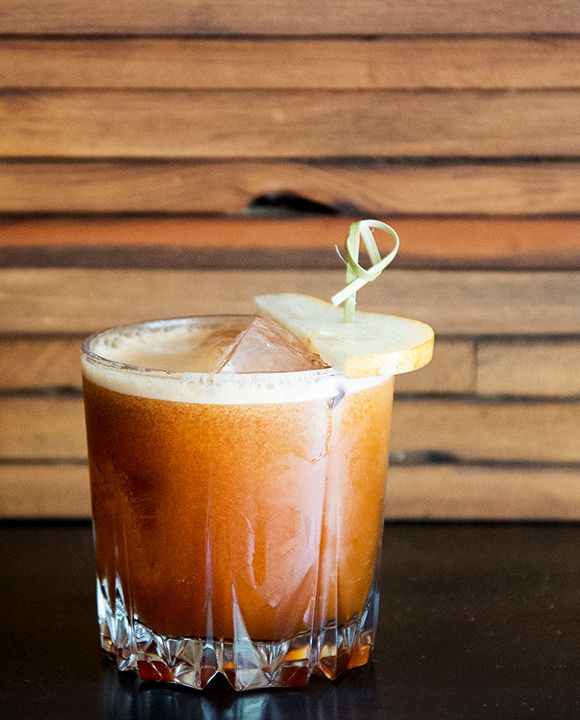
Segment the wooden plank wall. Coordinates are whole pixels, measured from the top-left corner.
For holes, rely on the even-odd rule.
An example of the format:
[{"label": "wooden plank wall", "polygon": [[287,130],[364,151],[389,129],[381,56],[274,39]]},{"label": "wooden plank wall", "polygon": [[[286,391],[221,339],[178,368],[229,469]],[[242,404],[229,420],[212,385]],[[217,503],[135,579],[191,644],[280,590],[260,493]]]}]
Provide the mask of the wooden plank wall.
[{"label": "wooden plank wall", "polygon": [[435,326],[439,344],[431,367],[398,380],[387,515],[392,518],[477,519],[580,519],[580,14],[574,0],[519,0],[449,3],[439,0],[346,2],[270,0],[118,0],[112,13],[107,3],[54,0],[3,0],[0,13],[0,517],[85,517],[90,513],[78,361],[79,338],[98,328],[145,318],[207,312],[249,311],[256,292],[303,291],[327,297],[341,285],[342,272],[331,247],[342,241],[352,218],[377,217],[391,221],[401,233],[403,248],[395,268],[361,293],[360,306],[418,317]]}]

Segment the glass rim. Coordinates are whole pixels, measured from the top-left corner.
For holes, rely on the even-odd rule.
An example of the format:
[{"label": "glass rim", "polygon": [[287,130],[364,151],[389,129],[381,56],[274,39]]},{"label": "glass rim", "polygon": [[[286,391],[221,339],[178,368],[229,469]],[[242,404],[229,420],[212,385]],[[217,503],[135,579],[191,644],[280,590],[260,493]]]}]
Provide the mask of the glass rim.
[{"label": "glass rim", "polygon": [[253,318],[255,314],[238,313],[183,316],[149,320],[106,328],[92,333],[82,340],[80,347],[82,358],[101,367],[128,374],[191,382],[207,380],[208,378],[219,377],[220,382],[241,382],[245,379],[249,380],[283,378],[289,381],[293,379],[307,379],[313,381],[319,378],[327,378],[341,375],[335,368],[316,368],[304,370],[232,373],[224,373],[189,371],[181,370],[177,371],[136,365],[116,360],[109,359],[94,351],[90,346],[99,338],[111,334],[126,332],[142,328],[155,329],[169,325],[184,325],[197,320],[214,320],[248,318]]}]

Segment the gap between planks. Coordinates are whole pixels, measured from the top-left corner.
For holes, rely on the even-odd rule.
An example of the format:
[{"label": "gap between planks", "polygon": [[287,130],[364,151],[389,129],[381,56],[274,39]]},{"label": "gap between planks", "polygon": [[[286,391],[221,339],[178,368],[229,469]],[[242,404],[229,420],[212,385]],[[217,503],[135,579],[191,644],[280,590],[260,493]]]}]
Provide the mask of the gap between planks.
[{"label": "gap between planks", "polygon": [[[328,269],[342,266],[332,247],[342,243],[353,217],[325,217],[304,219],[130,218],[85,218],[4,219],[0,224],[0,263],[5,267],[54,267],[183,269],[188,267],[202,269]],[[395,262],[398,268],[557,270],[580,270],[580,219],[475,219],[393,218],[392,222],[402,239],[402,249]]]}]

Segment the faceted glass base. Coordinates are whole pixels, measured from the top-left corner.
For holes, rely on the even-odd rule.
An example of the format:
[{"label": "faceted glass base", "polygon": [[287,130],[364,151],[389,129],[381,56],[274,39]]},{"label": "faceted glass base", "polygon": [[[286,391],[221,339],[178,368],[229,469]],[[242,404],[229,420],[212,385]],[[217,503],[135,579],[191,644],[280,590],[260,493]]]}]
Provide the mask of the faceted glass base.
[{"label": "faceted glass base", "polygon": [[378,591],[375,583],[360,616],[354,617],[345,625],[327,624],[317,633],[302,632],[286,640],[275,642],[254,641],[245,634],[230,640],[210,638],[172,637],[158,634],[134,617],[131,622],[120,592],[115,593],[114,603],[109,603],[106,585],[97,581],[97,600],[102,648],[114,659],[120,671],[137,670],[141,680],[175,683],[202,690],[217,674],[222,674],[236,691],[275,687],[298,687],[306,685],[312,673],[334,679],[347,670],[366,664],[370,658],[374,642],[378,605]]}]

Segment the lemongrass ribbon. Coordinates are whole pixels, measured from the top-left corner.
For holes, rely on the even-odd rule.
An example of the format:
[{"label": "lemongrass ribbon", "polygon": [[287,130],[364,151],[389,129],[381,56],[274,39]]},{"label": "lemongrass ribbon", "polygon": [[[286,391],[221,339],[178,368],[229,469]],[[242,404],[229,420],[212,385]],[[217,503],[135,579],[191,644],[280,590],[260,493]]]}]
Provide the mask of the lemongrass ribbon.
[{"label": "lemongrass ribbon", "polygon": [[[346,286],[331,298],[332,304],[336,306],[344,304],[344,322],[353,322],[355,313],[357,291],[369,282],[376,280],[387,266],[393,261],[400,247],[400,241],[398,235],[394,229],[386,223],[376,220],[363,220],[351,224],[348,236],[345,243],[345,259],[337,248],[337,252],[347,267],[346,274]],[[385,257],[381,257],[372,229],[385,231],[391,236],[395,243],[394,247]],[[362,238],[373,266],[367,269],[363,268],[359,262],[360,243]]]}]

